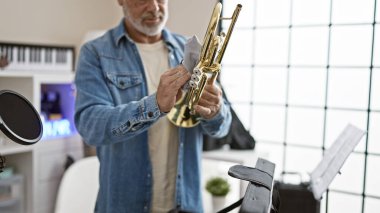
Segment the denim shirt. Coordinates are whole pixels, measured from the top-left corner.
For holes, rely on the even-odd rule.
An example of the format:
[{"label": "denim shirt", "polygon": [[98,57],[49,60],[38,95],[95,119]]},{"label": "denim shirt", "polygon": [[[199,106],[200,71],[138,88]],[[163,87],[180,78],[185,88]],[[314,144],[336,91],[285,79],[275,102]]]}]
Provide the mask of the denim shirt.
[{"label": "denim shirt", "polygon": [[[127,35],[123,19],[117,27],[108,31],[101,37],[89,42],[82,46],[80,53],[76,74],[75,81],[77,91],[75,109],[75,123],[78,131],[86,143],[96,147],[97,154],[100,164],[99,180],[100,184],[95,208],[95,212],[108,213],[137,213],[150,211],[152,191],[152,167],[149,156],[147,131],[152,124],[165,114],[160,112],[156,100],[156,94],[148,95],[146,79],[141,59],[134,41]],[[191,212],[203,212],[202,203],[200,178],[201,174],[202,134],[206,134],[217,137],[225,136],[228,132],[231,121],[230,107],[224,102],[219,113],[210,120],[201,120],[201,124],[191,128],[179,128],[179,144],[175,202],[178,209]],[[170,33],[166,28],[162,32],[162,37],[168,49],[170,67],[177,66],[183,58],[185,37]]]}]

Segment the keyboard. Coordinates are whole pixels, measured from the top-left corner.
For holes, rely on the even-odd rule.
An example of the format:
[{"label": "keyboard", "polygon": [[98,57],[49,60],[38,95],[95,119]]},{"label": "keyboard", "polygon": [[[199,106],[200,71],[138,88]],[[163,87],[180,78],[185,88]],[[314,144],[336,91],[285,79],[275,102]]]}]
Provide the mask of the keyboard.
[{"label": "keyboard", "polygon": [[4,70],[25,71],[36,71],[40,70],[55,71],[74,71],[74,56],[75,48],[68,46],[60,46],[38,45],[27,44],[9,43],[0,42],[0,57],[7,59],[8,65],[2,69]]}]

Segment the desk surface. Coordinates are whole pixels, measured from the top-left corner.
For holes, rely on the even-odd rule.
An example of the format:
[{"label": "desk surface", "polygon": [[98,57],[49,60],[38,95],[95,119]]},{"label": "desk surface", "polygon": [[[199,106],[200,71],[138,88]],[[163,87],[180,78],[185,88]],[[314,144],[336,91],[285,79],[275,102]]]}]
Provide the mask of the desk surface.
[{"label": "desk surface", "polygon": [[233,163],[241,164],[247,166],[255,166],[256,162],[259,157],[264,158],[266,158],[267,154],[265,153],[258,153],[257,151],[253,150],[237,150],[225,149],[221,149],[219,150],[207,151],[203,152],[203,156],[202,154],[203,159],[216,160],[225,161]]}]

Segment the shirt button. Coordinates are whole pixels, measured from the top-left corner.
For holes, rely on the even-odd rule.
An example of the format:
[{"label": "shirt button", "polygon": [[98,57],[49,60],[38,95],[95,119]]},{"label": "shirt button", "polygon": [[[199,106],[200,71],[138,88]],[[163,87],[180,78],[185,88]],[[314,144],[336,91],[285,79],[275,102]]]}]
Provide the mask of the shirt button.
[{"label": "shirt button", "polygon": [[146,176],[149,178],[152,176],[149,174]]},{"label": "shirt button", "polygon": [[148,207],[146,206],[144,206],[144,211],[147,211],[148,209]]},{"label": "shirt button", "polygon": [[148,112],[148,116],[149,118],[153,117],[154,113],[153,115],[153,112],[149,111],[151,112]]},{"label": "shirt button", "polygon": [[181,177],[180,175],[177,176],[179,180]]}]

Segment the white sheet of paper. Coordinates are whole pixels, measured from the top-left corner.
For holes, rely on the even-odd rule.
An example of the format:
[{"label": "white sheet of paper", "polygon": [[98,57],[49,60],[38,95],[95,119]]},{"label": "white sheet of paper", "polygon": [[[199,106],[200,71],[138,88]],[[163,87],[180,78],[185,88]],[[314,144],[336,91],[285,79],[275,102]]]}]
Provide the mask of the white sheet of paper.
[{"label": "white sheet of paper", "polygon": [[365,131],[358,128],[351,124],[348,124],[343,131],[338,137],[330,148],[326,151],[324,156],[322,160],[314,170],[311,174],[311,186],[313,194],[315,199],[321,199],[322,195],[327,189],[330,184],[339,171],[350,154],[354,149],[361,139],[365,134]]}]

